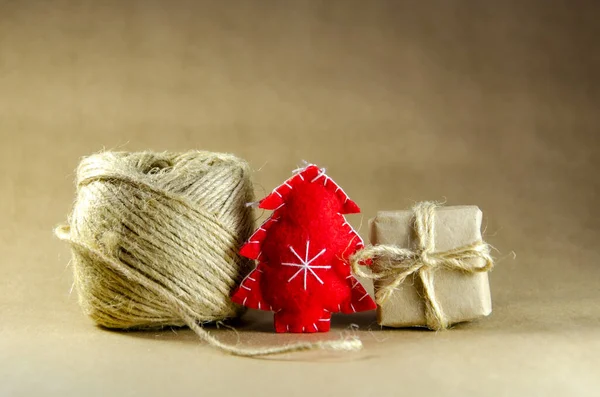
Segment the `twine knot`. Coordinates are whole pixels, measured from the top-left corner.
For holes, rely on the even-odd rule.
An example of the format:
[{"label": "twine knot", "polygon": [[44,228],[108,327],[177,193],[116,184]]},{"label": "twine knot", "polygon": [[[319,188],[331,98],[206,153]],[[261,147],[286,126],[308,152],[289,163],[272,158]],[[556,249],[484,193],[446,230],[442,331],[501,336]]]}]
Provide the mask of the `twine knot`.
[{"label": "twine knot", "polygon": [[[490,253],[490,245],[481,240],[446,251],[435,252],[435,212],[438,205],[433,202],[420,202],[413,207],[414,215],[415,249],[403,248],[393,245],[377,245],[368,247],[354,254],[351,259],[351,264],[354,272],[360,276],[381,281],[380,288],[376,291],[375,300],[380,306],[392,295],[393,291],[411,275],[417,275],[423,285],[427,326],[431,329],[438,330],[445,329],[450,325],[435,294],[434,281],[434,274],[438,269],[443,268],[461,271],[466,273],[487,272],[493,268],[493,259]],[[365,272],[360,265],[371,259],[374,261],[371,272]],[[471,259],[484,259],[476,262]]]}]

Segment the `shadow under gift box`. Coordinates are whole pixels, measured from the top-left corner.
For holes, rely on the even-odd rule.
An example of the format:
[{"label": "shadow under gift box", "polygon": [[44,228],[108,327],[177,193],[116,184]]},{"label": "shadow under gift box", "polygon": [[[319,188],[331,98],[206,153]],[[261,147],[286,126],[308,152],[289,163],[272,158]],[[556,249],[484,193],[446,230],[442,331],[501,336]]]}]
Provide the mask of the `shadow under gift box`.
[{"label": "shadow under gift box", "polygon": [[[458,270],[439,268],[434,272],[434,287],[436,298],[450,324],[468,321],[491,314],[491,297],[487,272],[468,273]],[[377,307],[377,318],[380,325],[392,327],[427,327],[425,298],[421,281],[417,271],[411,275],[395,290],[390,297]],[[482,211],[476,206],[449,206],[436,208],[434,232],[436,252],[449,250],[481,240]],[[414,216],[414,211],[379,211],[377,216],[369,221],[371,245],[396,245],[402,248],[415,249]],[[375,292],[390,280],[383,279],[374,281]],[[469,260],[478,265],[483,265],[485,259],[478,258]]]}]

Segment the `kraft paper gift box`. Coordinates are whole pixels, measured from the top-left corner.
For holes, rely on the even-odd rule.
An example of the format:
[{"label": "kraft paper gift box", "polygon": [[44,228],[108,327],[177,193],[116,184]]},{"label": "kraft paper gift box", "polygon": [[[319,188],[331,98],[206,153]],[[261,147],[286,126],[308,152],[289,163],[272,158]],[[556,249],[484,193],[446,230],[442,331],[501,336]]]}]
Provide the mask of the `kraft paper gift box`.
[{"label": "kraft paper gift box", "polygon": [[[433,285],[435,298],[447,321],[448,325],[472,320],[491,314],[491,299],[487,272],[464,272],[460,270],[446,268],[442,266],[433,271]],[[379,325],[393,327],[428,327],[426,300],[423,283],[417,271],[407,277],[389,296],[385,301],[378,305],[377,316]],[[434,214],[433,230],[435,253],[451,250],[481,241],[482,211],[476,206],[435,207]],[[403,248],[415,249],[415,211],[380,211],[375,218],[370,220],[370,240],[373,245],[393,245]],[[465,261],[477,267],[484,266],[484,258],[470,258]],[[374,280],[375,292],[390,281],[389,279]]]}]

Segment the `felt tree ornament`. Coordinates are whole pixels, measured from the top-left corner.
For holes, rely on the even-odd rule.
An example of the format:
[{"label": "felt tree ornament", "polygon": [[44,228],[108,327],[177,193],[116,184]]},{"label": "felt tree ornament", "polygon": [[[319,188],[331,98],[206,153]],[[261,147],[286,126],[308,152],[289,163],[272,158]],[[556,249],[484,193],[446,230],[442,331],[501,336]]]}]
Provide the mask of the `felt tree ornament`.
[{"label": "felt tree ornament", "polygon": [[376,305],[364,288],[352,274],[347,259],[355,252],[365,246],[362,239],[346,220],[344,214],[359,213],[360,209],[332,179],[325,174],[325,170],[311,164],[295,171],[294,175],[257,204],[259,208],[274,211],[271,215],[240,249],[241,255],[258,261],[258,265],[241,283],[231,296],[233,301],[246,307],[275,312],[274,321],[276,332],[312,333],[329,331],[331,314],[335,312],[351,313],[375,309]]}]

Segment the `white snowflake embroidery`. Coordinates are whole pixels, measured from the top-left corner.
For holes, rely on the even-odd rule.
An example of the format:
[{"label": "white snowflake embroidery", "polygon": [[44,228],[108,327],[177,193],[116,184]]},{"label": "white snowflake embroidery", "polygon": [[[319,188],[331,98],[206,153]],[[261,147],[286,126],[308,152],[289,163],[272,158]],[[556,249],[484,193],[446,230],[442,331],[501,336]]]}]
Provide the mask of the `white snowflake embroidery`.
[{"label": "white snowflake embroidery", "polygon": [[290,282],[295,278],[302,272],[304,272],[303,276],[303,280],[304,290],[308,289],[307,288],[307,275],[309,271],[316,279],[319,283],[323,285],[324,283],[315,272],[313,269],[329,269],[332,267],[328,265],[319,266],[311,265],[311,263],[327,251],[324,247],[320,252],[310,259],[309,258],[309,252],[310,242],[311,241],[307,240],[306,245],[306,250],[304,259],[296,252],[292,246],[289,246],[290,251],[293,253],[300,262],[301,263],[281,263],[285,266],[297,267],[300,269],[287,280]]}]

